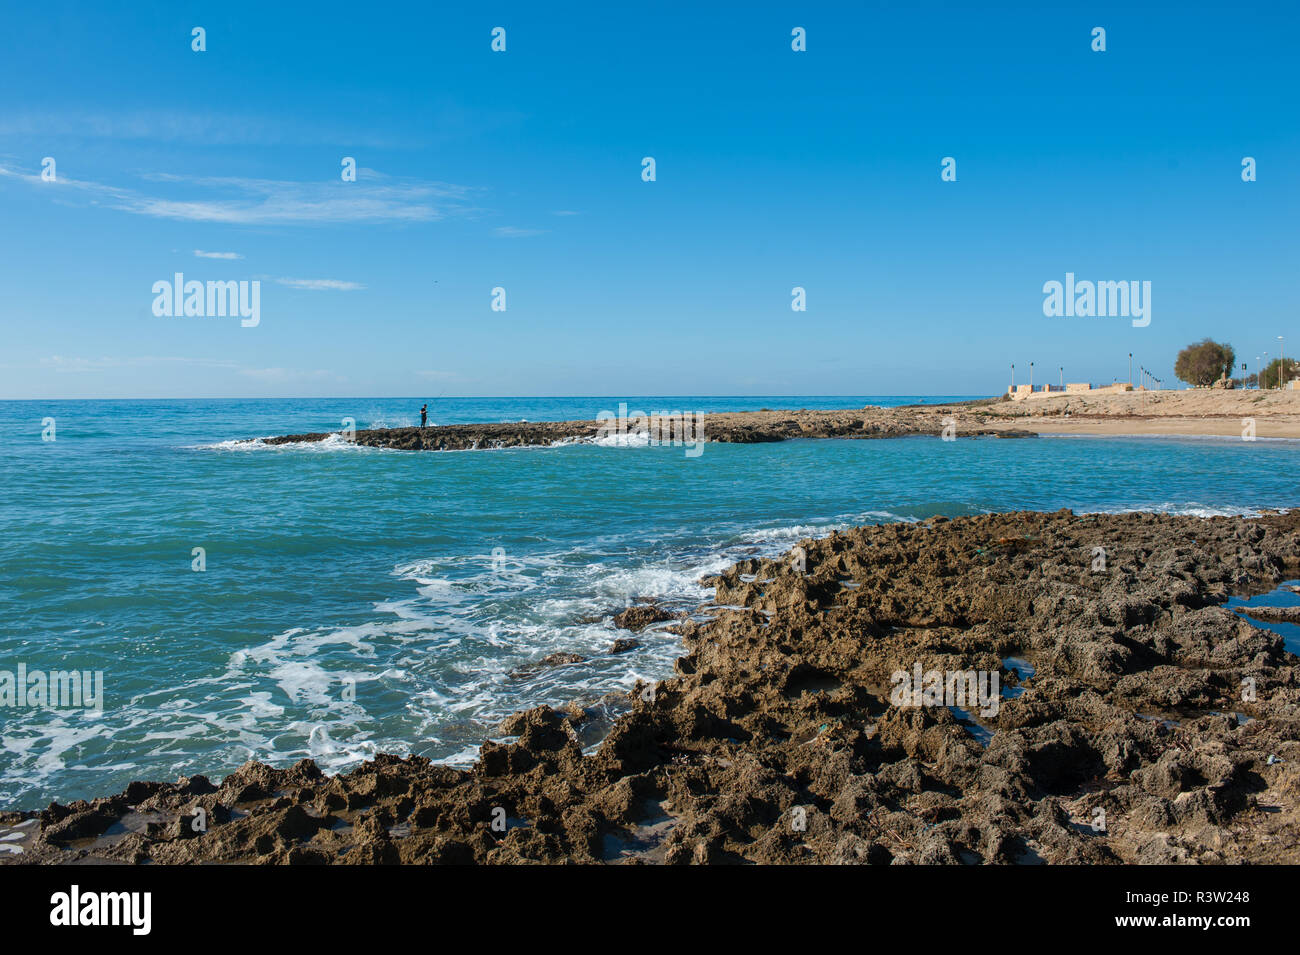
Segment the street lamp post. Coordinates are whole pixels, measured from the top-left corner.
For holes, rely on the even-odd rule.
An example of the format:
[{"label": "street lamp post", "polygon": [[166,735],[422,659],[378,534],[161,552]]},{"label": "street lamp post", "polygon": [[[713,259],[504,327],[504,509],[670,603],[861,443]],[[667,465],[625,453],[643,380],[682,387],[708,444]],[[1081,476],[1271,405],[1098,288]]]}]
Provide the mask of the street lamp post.
[{"label": "street lamp post", "polygon": [[1278,381],[1279,390],[1282,390],[1284,386],[1285,376],[1284,341],[1283,336],[1278,336],[1280,347],[1279,370]]},{"label": "street lamp post", "polygon": [[1059,370],[1060,372],[1060,387],[1062,391],[1064,391],[1063,374],[1063,366],[1060,366]]},{"label": "street lamp post", "polygon": [[1129,353],[1129,379],[1130,389],[1132,386],[1133,381],[1132,370],[1132,359],[1133,357],[1132,353]]},{"label": "street lamp post", "polygon": [[1030,366],[1029,383],[1030,391],[1031,395],[1033,391],[1033,374],[1034,362],[1031,361]]}]

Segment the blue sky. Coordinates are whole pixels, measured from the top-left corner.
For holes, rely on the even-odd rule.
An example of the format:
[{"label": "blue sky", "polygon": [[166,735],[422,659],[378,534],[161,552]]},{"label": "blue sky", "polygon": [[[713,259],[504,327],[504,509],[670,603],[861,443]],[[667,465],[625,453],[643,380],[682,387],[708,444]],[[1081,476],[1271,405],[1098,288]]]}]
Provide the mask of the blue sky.
[{"label": "blue sky", "polygon": [[[1284,334],[1300,356],[1296,48],[1300,19],[1296,5],[1117,5],[747,4],[712,13],[695,5],[493,4],[462,12],[431,5],[217,3],[8,5],[0,35],[1,398],[443,395],[996,393],[1036,362],[1036,381],[1126,379],[1128,354],[1170,383],[1177,349],[1206,335],[1229,341],[1250,365]],[[1152,323],[1140,329],[1124,318],[1045,318],[1042,285],[1069,272],[1081,279],[1151,281]],[[155,317],[152,286],[182,271],[187,279],[261,281],[261,324],[244,329],[236,318]],[[357,159],[358,182],[341,182],[342,157]],[[807,289],[807,312],[790,310],[792,287]],[[1242,157],[1257,159],[1258,181],[1241,181]],[[807,52],[790,50],[794,26],[807,28]],[[656,182],[641,181],[642,156],[656,157]],[[957,182],[941,182],[940,161],[956,158]],[[1091,50],[1093,26],[1106,28],[1107,52]],[[506,53],[489,49],[495,26],[506,28]],[[507,311],[489,308],[496,286],[507,289]],[[56,159],[56,182],[40,181],[45,156]],[[191,51],[194,26],[206,29],[206,52]]]}]

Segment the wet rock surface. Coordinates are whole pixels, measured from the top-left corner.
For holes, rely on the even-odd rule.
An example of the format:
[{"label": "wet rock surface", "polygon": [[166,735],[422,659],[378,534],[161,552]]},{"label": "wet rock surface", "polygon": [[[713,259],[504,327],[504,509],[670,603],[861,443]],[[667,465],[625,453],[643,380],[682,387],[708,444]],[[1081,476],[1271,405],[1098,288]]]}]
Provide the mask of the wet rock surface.
[{"label": "wet rock surface", "polygon": [[[1141,514],[1081,516],[1061,512],[1004,514],[862,528],[803,543],[805,573],[785,559],[744,561],[718,576],[714,620],[678,624],[687,648],[672,679],[634,689],[602,744],[586,754],[579,738],[594,711],[541,707],[511,716],[468,771],[384,755],[343,776],[327,777],[308,760],[283,770],[251,762],[215,785],[200,776],[170,784],[135,783],[119,796],[0,816],[5,864],[102,861],[141,863],[241,862],[307,864],[586,862],[936,864],[993,863],[1300,862],[1300,659],[1285,651],[1282,638],[1223,607],[1228,597],[1265,593],[1300,574],[1300,514],[1208,519]],[[891,675],[919,664],[925,669],[998,671],[1004,690],[997,716],[891,703]]]},{"label": "wet rock surface", "polygon": [[1264,607],[1243,607],[1239,609],[1242,614],[1256,620],[1264,622],[1300,624],[1300,607]]},{"label": "wet rock surface", "polygon": [[634,631],[640,631],[653,624],[675,619],[678,615],[654,604],[646,604],[629,607],[613,617],[613,623],[615,627]]},{"label": "wet rock surface", "polygon": [[522,679],[547,669],[584,662],[587,658],[579,654],[568,652],[555,652],[535,662],[525,664],[511,671],[507,676],[511,679]]}]

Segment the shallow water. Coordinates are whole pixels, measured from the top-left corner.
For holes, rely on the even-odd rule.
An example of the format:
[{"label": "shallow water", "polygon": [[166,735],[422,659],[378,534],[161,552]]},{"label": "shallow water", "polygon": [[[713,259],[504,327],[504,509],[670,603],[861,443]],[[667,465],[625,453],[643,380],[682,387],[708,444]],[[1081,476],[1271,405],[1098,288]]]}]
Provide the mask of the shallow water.
[{"label": "shallow water", "polygon": [[1016,675],[1018,682],[1013,686],[1002,686],[1002,696],[1008,699],[1015,699],[1021,697],[1025,693],[1028,683],[1036,673],[1036,669],[1033,665],[1023,658],[1011,656],[1006,658],[1002,662],[1004,667]]},{"label": "shallow water", "polygon": [[[697,579],[748,555],[774,553],[842,525],[1016,509],[1158,510],[1176,513],[1233,514],[1294,504],[1298,443],[1148,438],[803,440],[771,445],[707,445],[701,457],[688,458],[681,447],[562,447],[434,454],[359,448],[339,442],[270,448],[246,440],[258,436],[339,429],[345,416],[362,426],[411,424],[420,403],[377,398],[346,401],[4,402],[0,408],[0,668],[103,670],[104,711],[0,707],[0,807],[19,808],[119,791],[131,780],[205,772],[217,778],[252,757],[285,766],[307,755],[335,771],[385,750],[465,763],[501,718],[524,706],[589,698],[668,675],[681,648],[673,637],[651,630],[629,654],[606,654],[617,635],[607,617],[636,597],[655,596],[689,610],[709,596]],[[886,398],[487,399],[431,402],[433,422],[591,418],[625,400],[636,411],[852,406]],[[512,672],[553,652],[577,652],[589,660],[511,678]],[[56,441],[40,440],[45,416],[56,419]],[[205,548],[206,570],[192,570],[195,547]]]},{"label": "shallow water", "polygon": [[1300,607],[1300,595],[1293,588],[1300,586],[1300,580],[1289,580],[1283,582],[1271,592],[1248,598],[1229,598],[1224,606],[1238,613],[1242,618],[1255,627],[1272,631],[1282,636],[1285,648],[1292,653],[1300,654],[1300,624],[1260,621],[1240,613],[1243,608],[1274,607]]}]

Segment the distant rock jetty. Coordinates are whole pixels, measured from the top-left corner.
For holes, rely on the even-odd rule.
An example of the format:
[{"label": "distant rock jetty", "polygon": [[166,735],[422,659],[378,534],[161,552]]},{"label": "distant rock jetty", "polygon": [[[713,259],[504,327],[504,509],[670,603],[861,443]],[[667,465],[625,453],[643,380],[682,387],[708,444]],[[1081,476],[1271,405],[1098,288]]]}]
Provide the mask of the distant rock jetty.
[{"label": "distant rock jetty", "polygon": [[[800,438],[885,438],[924,435],[960,438],[992,436],[1010,438],[1042,434],[1145,435],[1300,438],[1300,391],[1142,391],[1035,394],[1027,400],[1013,401],[1008,396],[938,404],[829,410],[768,410],[685,415],[655,415],[623,422],[667,438],[687,428],[688,441],[748,444],[776,442]],[[560,443],[592,442],[609,435],[612,421],[581,420],[561,422],[510,422],[360,430],[352,439],[357,445],[404,450],[459,450],[548,446]],[[330,433],[307,433],[262,439],[266,445],[324,441]]]},{"label": "distant rock jetty", "polygon": [[[995,435],[1002,437],[1029,436],[1033,433],[1022,429],[991,426],[979,409],[998,403],[994,400],[938,406],[868,407],[857,410],[813,410],[734,412],[686,416],[687,433],[708,442],[747,444],[778,442],[798,438],[883,438],[923,435],[963,437]],[[352,440],[358,445],[401,450],[461,450],[548,446],[560,443],[593,442],[610,433],[610,422],[584,420],[561,422],[508,422],[358,430]],[[632,425],[664,438],[681,433],[682,416],[649,415]],[[263,443],[274,445],[320,441],[332,436],[327,433],[309,433],[266,438]]]}]

